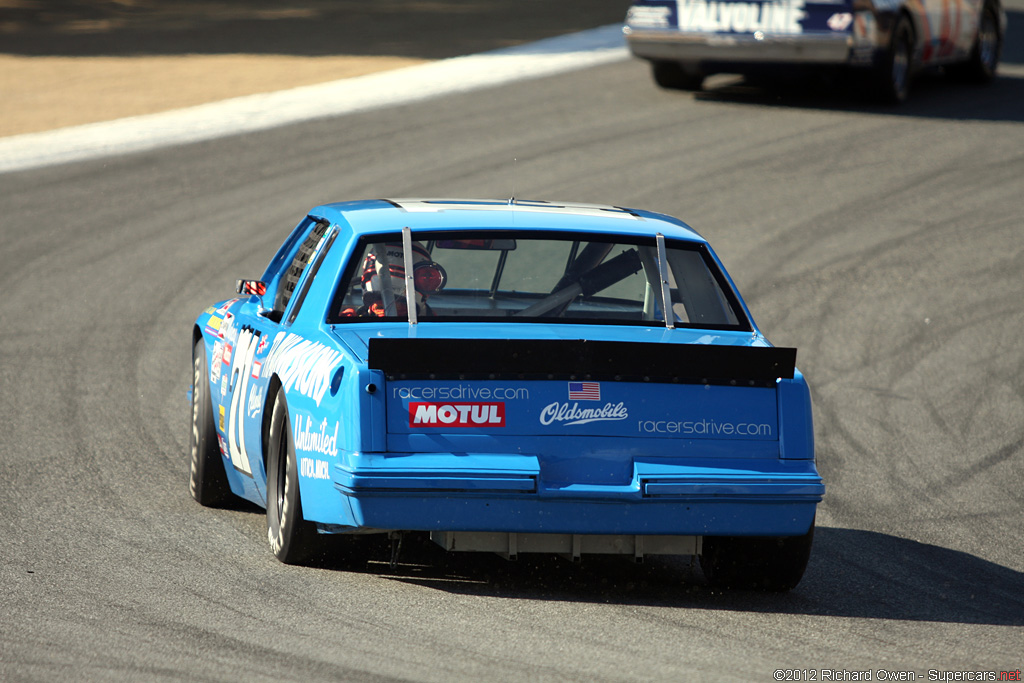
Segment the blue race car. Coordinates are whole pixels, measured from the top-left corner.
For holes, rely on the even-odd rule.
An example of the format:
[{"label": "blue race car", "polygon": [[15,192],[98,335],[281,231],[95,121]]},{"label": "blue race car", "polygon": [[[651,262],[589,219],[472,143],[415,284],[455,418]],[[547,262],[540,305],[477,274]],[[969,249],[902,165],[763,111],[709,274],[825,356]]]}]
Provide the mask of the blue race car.
[{"label": "blue race car", "polygon": [[709,244],[683,222],[665,215],[620,207],[527,201],[431,200],[346,201],[317,207],[294,229],[259,280],[239,280],[237,297],[216,304],[197,317],[194,330],[190,492],[203,505],[220,505],[232,494],[266,508],[269,543],[280,561],[299,564],[318,551],[326,535],[400,534],[419,531],[449,551],[491,551],[510,557],[534,551],[577,558],[588,553],[697,555],[711,584],[786,590],[798,584],[809,558],[816,507],[825,490],[815,466],[810,394],[795,364],[796,349],[773,347],[761,333]]},{"label": "blue race car", "polygon": [[944,67],[952,74],[969,81],[986,82],[994,79],[1006,29],[1006,16],[1001,0],[762,0],[635,0],[627,15],[624,31],[633,54],[650,62],[655,81],[664,88],[699,90],[706,76],[723,72],[759,77],[785,75],[808,70],[846,70],[862,76],[870,90],[883,101],[897,104],[906,100],[912,73],[925,67]]}]

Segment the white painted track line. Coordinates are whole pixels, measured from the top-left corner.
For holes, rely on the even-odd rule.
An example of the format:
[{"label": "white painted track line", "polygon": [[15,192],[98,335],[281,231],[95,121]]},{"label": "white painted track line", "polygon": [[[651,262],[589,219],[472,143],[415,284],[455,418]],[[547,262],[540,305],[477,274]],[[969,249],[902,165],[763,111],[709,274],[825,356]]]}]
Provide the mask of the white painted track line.
[{"label": "white painted track line", "polygon": [[501,50],[439,61],[402,69],[276,92],[240,97],[184,109],[22,135],[0,138],[0,173],[10,172],[178,145],[273,128],[289,124],[392,106],[533,78],[542,77],[626,59],[628,54],[620,24],[608,26]]}]

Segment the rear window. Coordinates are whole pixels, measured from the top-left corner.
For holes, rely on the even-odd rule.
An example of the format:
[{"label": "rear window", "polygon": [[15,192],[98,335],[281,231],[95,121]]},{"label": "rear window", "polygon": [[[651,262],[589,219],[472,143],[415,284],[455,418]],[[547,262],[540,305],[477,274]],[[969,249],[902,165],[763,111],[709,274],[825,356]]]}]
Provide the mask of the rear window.
[{"label": "rear window", "polygon": [[562,322],[596,324],[663,324],[661,267],[671,288],[671,317],[676,326],[747,330],[751,328],[729,286],[702,244],[667,241],[664,264],[660,263],[655,238],[612,238],[608,236],[533,232],[461,231],[457,233],[413,233],[412,256],[407,260],[400,233],[362,240],[354,252],[335,297],[329,322],[337,324],[409,319],[405,264],[413,263],[413,291],[419,322],[449,321]]}]

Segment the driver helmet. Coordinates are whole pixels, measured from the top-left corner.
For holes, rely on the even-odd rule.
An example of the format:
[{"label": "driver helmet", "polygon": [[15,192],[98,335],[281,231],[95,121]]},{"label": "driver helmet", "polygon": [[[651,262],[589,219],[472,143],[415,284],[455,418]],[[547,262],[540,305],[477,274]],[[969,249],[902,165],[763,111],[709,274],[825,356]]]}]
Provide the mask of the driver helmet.
[{"label": "driver helmet", "polygon": [[[364,260],[362,278],[363,303],[381,317],[407,315],[407,303],[405,261],[404,249],[402,243],[386,243],[385,248],[385,258],[379,258],[376,249],[381,245],[374,245]],[[419,242],[412,242],[414,294],[418,313],[426,312],[426,300],[429,295],[441,290],[445,285],[447,277],[443,267],[431,259],[430,254]],[[396,311],[384,311],[384,289],[389,287],[394,298]],[[387,265],[385,272],[385,260]]]}]

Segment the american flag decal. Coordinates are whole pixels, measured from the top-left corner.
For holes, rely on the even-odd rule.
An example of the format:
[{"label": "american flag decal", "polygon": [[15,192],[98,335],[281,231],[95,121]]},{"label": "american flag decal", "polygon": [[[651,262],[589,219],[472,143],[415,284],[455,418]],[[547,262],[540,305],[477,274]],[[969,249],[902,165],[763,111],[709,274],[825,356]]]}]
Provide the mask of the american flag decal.
[{"label": "american flag decal", "polygon": [[597,401],[601,400],[600,389],[600,382],[568,382],[568,396],[569,400],[590,400]]}]

